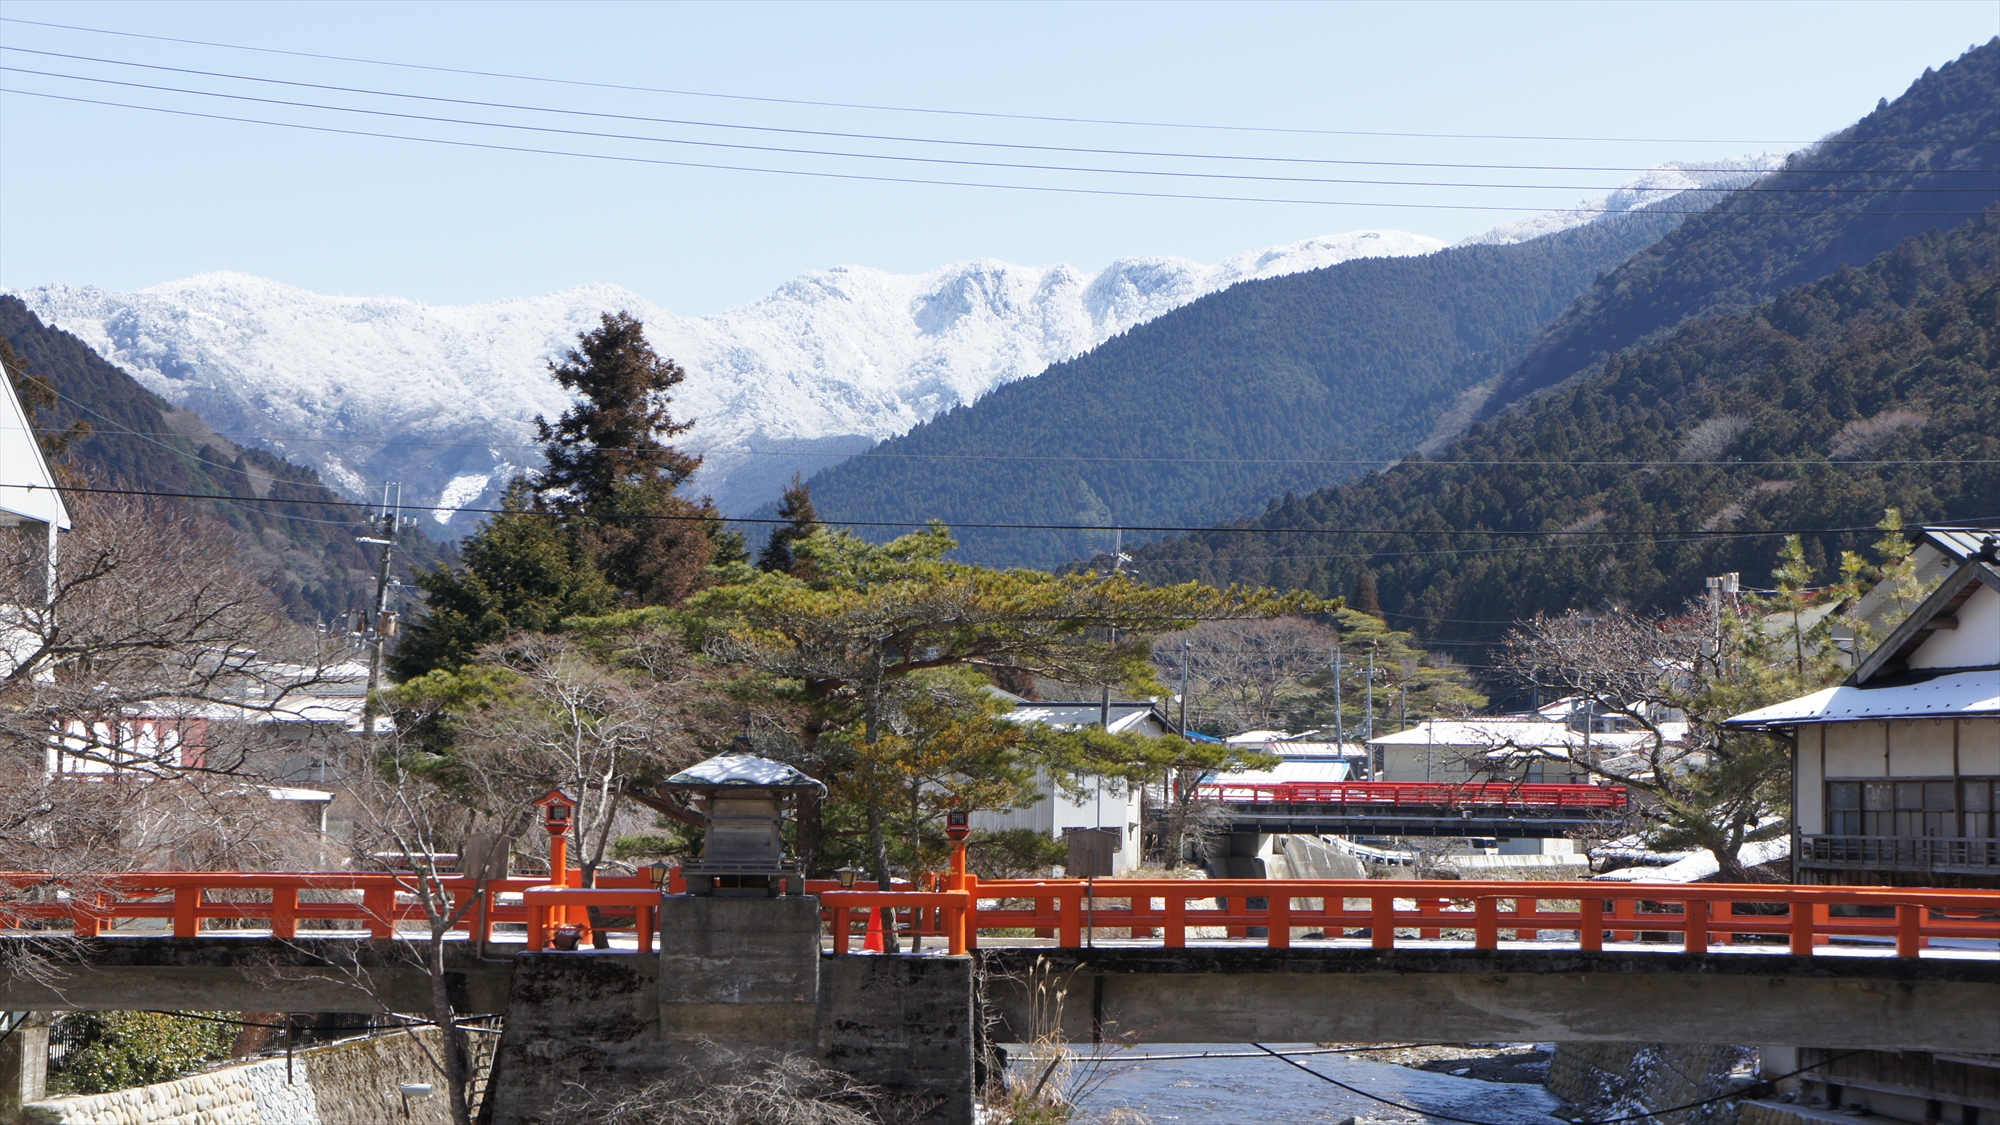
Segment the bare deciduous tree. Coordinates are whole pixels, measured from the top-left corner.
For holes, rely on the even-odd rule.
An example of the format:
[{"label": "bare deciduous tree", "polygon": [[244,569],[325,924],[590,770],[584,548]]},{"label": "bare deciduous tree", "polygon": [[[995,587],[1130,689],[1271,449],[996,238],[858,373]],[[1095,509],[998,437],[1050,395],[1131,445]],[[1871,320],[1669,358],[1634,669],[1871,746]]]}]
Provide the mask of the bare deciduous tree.
[{"label": "bare deciduous tree", "polygon": [[1311,692],[1304,682],[1324,671],[1334,647],[1334,632],[1328,627],[1298,618],[1279,618],[1268,620],[1209,621],[1187,630],[1163,634],[1154,641],[1153,660],[1165,682],[1179,684],[1185,658],[1189,691],[1188,722],[1193,728],[1215,727],[1230,731],[1283,727]]}]

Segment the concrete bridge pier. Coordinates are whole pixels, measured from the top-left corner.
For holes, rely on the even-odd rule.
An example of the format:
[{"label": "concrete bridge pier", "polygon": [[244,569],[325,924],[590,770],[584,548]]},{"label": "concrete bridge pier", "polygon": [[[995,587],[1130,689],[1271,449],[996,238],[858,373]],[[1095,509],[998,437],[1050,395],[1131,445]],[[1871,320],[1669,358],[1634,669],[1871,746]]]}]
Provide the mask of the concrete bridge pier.
[{"label": "concrete bridge pier", "polygon": [[520,954],[514,966],[505,1026],[490,1087],[490,1125],[540,1125],[564,1120],[557,1106],[578,1087],[599,1094],[644,1086],[692,1064],[712,1081],[725,1081],[731,1060],[802,1053],[881,1089],[912,1107],[912,1122],[969,1125],[973,1119],[974,1038],[973,967],[970,958],[938,956],[828,956],[820,953],[818,902],[812,897],[746,898],[669,896],[662,905],[660,955],[593,950]]}]

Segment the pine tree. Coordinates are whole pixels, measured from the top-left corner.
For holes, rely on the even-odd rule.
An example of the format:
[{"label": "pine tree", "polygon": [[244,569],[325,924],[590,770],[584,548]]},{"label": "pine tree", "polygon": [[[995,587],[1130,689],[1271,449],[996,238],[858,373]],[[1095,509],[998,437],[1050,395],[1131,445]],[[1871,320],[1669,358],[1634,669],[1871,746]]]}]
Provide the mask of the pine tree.
[{"label": "pine tree", "polygon": [[809,562],[798,557],[792,549],[795,543],[813,534],[819,524],[808,486],[796,472],[789,487],[784,492],[777,514],[789,522],[775,530],[758,556],[757,567],[765,571],[784,571],[800,577],[811,577],[803,568],[809,569]]}]

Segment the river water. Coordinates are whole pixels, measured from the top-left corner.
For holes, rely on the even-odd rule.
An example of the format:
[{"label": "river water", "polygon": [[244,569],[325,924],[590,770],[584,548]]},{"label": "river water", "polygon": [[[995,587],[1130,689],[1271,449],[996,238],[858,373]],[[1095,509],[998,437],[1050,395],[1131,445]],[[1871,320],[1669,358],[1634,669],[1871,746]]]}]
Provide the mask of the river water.
[{"label": "river water", "polygon": [[[1450,1125],[1454,1118],[1484,1125],[1565,1125],[1551,1114],[1561,1102],[1539,1085],[1480,1081],[1337,1054],[1294,1056],[1298,1062],[1361,1093],[1356,1093],[1305,1073],[1271,1056],[1241,1057],[1250,1048],[1243,1044],[1176,1044],[1107,1051],[1079,1101],[1085,1121],[1101,1120],[1119,1109],[1136,1111],[1155,1125],[1335,1125],[1352,1117],[1368,1122]],[[1009,1071],[1039,1073],[1026,1048],[1016,1048]],[[1280,1051],[1311,1049],[1311,1044],[1269,1045]],[[1157,1058],[1203,1054],[1239,1057]]]}]

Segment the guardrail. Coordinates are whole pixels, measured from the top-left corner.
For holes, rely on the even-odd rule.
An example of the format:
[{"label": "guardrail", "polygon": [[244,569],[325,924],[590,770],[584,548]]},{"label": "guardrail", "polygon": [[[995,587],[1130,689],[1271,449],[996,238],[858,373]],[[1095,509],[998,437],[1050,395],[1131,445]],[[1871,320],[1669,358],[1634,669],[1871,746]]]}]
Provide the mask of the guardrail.
[{"label": "guardrail", "polygon": [[[241,929],[245,922],[261,922],[274,938],[297,938],[302,927],[328,935],[359,930],[374,938],[393,937],[400,925],[425,921],[425,912],[415,897],[424,883],[415,874],[387,872],[135,872],[79,875],[0,873],[0,927],[19,928],[67,921],[77,937],[95,937],[113,931],[121,920],[170,919],[172,935],[183,938],[230,931],[208,929],[210,921]],[[549,884],[547,875],[487,881],[483,902],[474,903],[454,930],[488,941],[495,923],[528,923],[527,903],[510,899]],[[454,874],[438,881],[455,910],[480,888],[474,879]],[[654,890],[646,877],[598,876],[598,887]],[[569,880],[580,883],[580,872],[571,869]]]},{"label": "guardrail", "polygon": [[1402,808],[1485,808],[1523,810],[1618,810],[1627,807],[1628,797],[1625,787],[1581,784],[1537,784],[1406,782],[1266,782],[1244,783],[1210,782],[1197,787],[1199,797],[1228,804],[1275,805],[1325,805],[1358,806],[1365,809]]},{"label": "guardrail", "polygon": [[[957,889],[842,889],[832,880],[810,880],[837,955],[848,952],[856,926],[877,910],[900,937],[939,937],[954,954],[978,947],[981,932],[1023,931],[1071,948],[1110,932],[1175,948],[1194,940],[1262,937],[1271,949],[1314,938],[1366,937],[1375,949],[1463,934],[1476,948],[1497,949],[1504,933],[1518,941],[1559,941],[1587,950],[1648,937],[1699,953],[1718,943],[1765,942],[1804,956],[1839,938],[1891,941],[1898,956],[1913,957],[1935,939],[2000,940],[2000,890],[1746,884],[1618,884],[1590,882],[1322,880],[983,880],[968,875]],[[146,872],[88,876],[0,873],[10,901],[0,901],[0,926],[52,928],[66,921],[78,936],[102,936],[123,920],[168,919],[175,937],[228,934],[206,924],[262,922],[273,937],[292,938],[317,924],[321,935],[360,931],[373,938],[391,937],[405,923],[424,921],[416,877],[391,873]],[[557,887],[536,876],[492,881],[455,929],[484,941],[498,922],[524,924],[530,949],[542,949],[565,924],[587,932],[593,907],[599,930],[633,933],[641,949],[650,949],[662,892],[643,877],[599,877],[596,888]],[[479,889],[472,879],[441,880],[456,908]]]},{"label": "guardrail", "polygon": [[1031,930],[1063,947],[1083,946],[1085,932],[1120,931],[1131,939],[1158,936],[1166,948],[1186,946],[1194,929],[1210,928],[1214,937],[1247,937],[1260,928],[1269,948],[1290,947],[1299,929],[1327,938],[1365,936],[1376,949],[1394,948],[1400,940],[1440,939],[1448,931],[1464,933],[1478,949],[1497,949],[1503,930],[1515,940],[1562,940],[1584,950],[1601,950],[1606,941],[1634,941],[1651,934],[1696,952],[1740,939],[1774,939],[1794,954],[1807,955],[1838,938],[1890,939],[1899,956],[1912,957],[1936,938],[2000,940],[2000,891],[1710,884],[1685,885],[1497,881],[1119,880],[1082,881],[968,881],[974,902],[967,923],[969,947],[983,930]]}]

